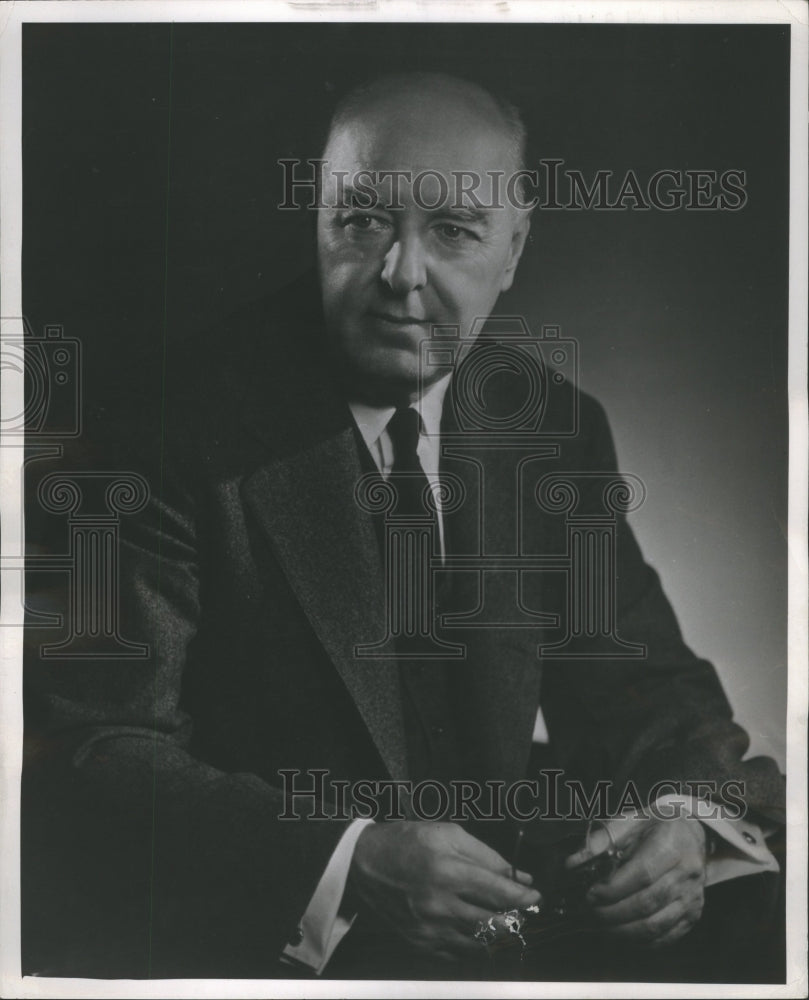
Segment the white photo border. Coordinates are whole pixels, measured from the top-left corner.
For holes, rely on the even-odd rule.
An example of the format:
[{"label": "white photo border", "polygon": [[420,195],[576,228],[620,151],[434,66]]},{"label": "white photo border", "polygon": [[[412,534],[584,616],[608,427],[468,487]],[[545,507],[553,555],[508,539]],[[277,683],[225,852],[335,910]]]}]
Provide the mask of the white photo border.
[{"label": "white photo border", "polygon": [[[480,0],[463,2],[382,0],[366,3],[283,2],[271,0],[51,0],[27,3],[0,2],[0,258],[0,300],[2,317],[22,317],[21,274],[22,222],[21,84],[23,23],[244,22],[479,22],[502,23],[533,22],[699,24],[786,24],[791,27],[789,305],[789,592],[787,754],[788,819],[787,968],[786,985],[732,985],[584,983],[392,983],[303,980],[170,980],[140,981],[22,977],[20,971],[19,803],[22,756],[22,571],[3,572],[0,620],[0,885],[0,995],[22,997],[376,997],[380,994],[403,997],[584,997],[686,997],[802,997],[807,993],[807,609],[809,605],[807,585],[807,286],[807,226],[809,175],[807,168],[807,95],[809,91],[809,6],[801,0],[702,1],[698,0],[623,0],[512,0],[509,4]],[[7,567],[22,559],[22,448],[12,440],[0,440],[0,540]],[[0,373],[0,394],[3,415],[23,412],[22,373],[4,368]]]}]

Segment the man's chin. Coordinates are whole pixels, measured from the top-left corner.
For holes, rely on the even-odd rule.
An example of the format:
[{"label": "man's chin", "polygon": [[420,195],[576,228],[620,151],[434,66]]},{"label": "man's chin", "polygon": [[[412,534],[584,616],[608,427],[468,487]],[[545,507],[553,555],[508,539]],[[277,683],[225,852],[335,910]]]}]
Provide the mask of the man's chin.
[{"label": "man's chin", "polygon": [[415,399],[431,384],[431,380],[421,372],[417,357],[410,356],[399,358],[366,356],[360,359],[348,361],[343,372],[352,395],[372,405],[402,405]]}]

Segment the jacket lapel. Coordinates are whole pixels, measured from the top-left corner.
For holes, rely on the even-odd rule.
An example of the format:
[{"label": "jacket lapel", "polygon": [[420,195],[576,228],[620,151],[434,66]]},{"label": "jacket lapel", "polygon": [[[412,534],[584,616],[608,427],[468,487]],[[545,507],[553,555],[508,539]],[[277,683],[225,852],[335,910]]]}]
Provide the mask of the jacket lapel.
[{"label": "jacket lapel", "polygon": [[406,754],[401,716],[398,672],[395,662],[355,657],[355,646],[385,637],[384,585],[373,523],[352,499],[361,472],[353,430],[349,426],[333,437],[317,442],[306,450],[277,459],[256,471],[243,485],[245,500],[269,538],[291,585],[314,630],[340,674],[359,711],[387,769],[393,777],[404,777]]}]

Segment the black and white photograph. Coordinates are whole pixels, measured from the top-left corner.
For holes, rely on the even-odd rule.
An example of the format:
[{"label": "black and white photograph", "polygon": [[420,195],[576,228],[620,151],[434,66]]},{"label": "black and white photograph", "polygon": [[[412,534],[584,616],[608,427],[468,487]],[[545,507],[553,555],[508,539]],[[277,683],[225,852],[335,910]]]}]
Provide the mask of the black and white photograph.
[{"label": "black and white photograph", "polygon": [[0,945],[4,996],[208,996],[215,983],[229,996],[596,996],[639,995],[805,996],[806,985],[806,113],[807,7],[773,3],[617,5],[510,4],[338,9],[320,4],[3,4],[2,295],[2,708],[4,753]]}]

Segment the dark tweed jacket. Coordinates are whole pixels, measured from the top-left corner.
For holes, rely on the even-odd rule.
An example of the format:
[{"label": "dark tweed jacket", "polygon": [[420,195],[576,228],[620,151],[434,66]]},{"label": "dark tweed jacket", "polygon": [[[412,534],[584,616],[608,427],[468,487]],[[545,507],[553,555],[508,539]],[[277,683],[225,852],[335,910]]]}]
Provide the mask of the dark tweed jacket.
[{"label": "dark tweed jacket", "polygon": [[[352,499],[362,468],[356,431],[328,367],[314,297],[297,293],[252,305],[168,369],[161,400],[135,395],[87,408],[85,435],[57,467],[140,471],[150,484],[152,498],[142,513],[122,520],[120,627],[125,638],[149,644],[149,657],[141,660],[42,660],[37,651],[44,636],[31,629],[26,668],[26,757],[23,805],[24,970],[50,975],[233,977],[284,975],[277,962],[347,822],[283,822],[279,768],[328,768],[335,779],[403,777],[408,769],[395,662],[354,658],[354,646],[385,635],[384,584],[373,522]],[[619,635],[647,646],[647,658],[543,660],[537,658],[538,633],[530,629],[470,629],[462,635],[468,647],[456,695],[470,778],[514,781],[524,776],[539,697],[558,759],[572,774],[635,780],[641,790],[659,779],[743,780],[750,810],[777,820],[781,818],[783,783],[772,760],[741,760],[749,741],[732,716],[713,668],[686,648],[655,572],[645,564],[626,521],[619,517],[616,603]],[[565,552],[565,518],[540,513],[531,495],[540,473],[616,469],[608,424],[597,402],[580,396],[580,431],[520,482],[506,449],[487,465],[487,528],[497,537],[499,511],[514,510],[517,490],[525,490],[524,552]],[[524,579],[528,607],[564,612],[564,574],[535,572]],[[59,525],[29,503],[30,541],[65,548]],[[454,537],[474,547],[478,510],[461,513]],[[569,386],[556,392],[545,422],[574,405]],[[47,588],[28,594],[31,607],[52,607],[59,599]],[[29,463],[29,499],[48,464]],[[468,461],[454,471],[475,476]]]}]

